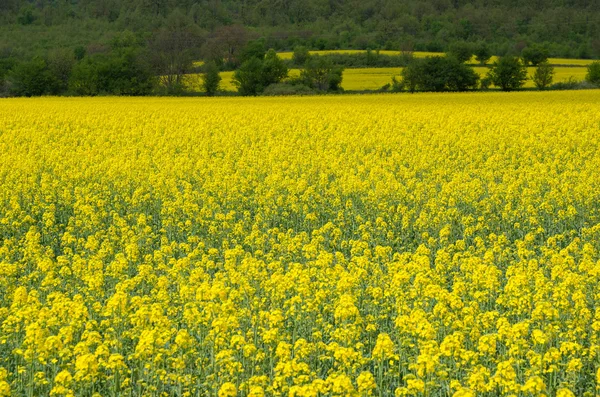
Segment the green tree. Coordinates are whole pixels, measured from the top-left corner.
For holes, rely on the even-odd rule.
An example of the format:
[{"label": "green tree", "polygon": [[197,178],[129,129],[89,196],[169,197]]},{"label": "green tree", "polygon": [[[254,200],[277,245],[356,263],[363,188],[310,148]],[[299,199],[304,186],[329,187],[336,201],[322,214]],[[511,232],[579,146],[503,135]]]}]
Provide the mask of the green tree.
[{"label": "green tree", "polygon": [[473,55],[474,51],[473,47],[470,43],[464,42],[456,42],[451,44],[448,51],[448,55],[449,55],[457,59],[459,62],[464,63],[469,61]]},{"label": "green tree", "polygon": [[20,9],[19,14],[17,18],[18,23],[22,25],[29,25],[33,23],[37,18],[37,14],[35,9],[31,4],[30,6],[29,4],[24,6]]},{"label": "green tree", "polygon": [[239,59],[242,63],[254,57],[260,59],[264,59],[267,52],[265,46],[265,41],[262,37],[261,39],[253,40],[250,41],[242,48]]},{"label": "green tree", "polygon": [[548,60],[548,53],[547,49],[537,45],[533,45],[527,47],[522,50],[521,55],[524,64],[527,65],[531,64],[532,66],[536,66]]},{"label": "green tree", "polygon": [[218,91],[221,78],[218,67],[215,62],[208,62],[204,67],[203,80],[202,85],[204,90],[208,96],[213,96]]},{"label": "green tree", "polygon": [[269,85],[281,82],[288,74],[288,69],[284,62],[279,58],[274,50],[270,49],[262,60],[257,57],[253,57],[243,63],[241,66],[234,74],[233,82],[238,88],[238,92],[242,95],[257,95],[262,93]]},{"label": "green tree", "polygon": [[292,63],[295,65],[300,66],[305,65],[310,56],[310,53],[307,47],[303,46],[295,46],[292,58]]},{"label": "green tree", "polygon": [[262,70],[262,61],[255,57],[248,60],[241,65],[240,68],[235,71],[233,79],[233,84],[238,87],[238,91],[241,95],[248,96],[255,96],[262,92],[266,88],[262,84],[262,80],[261,76]]},{"label": "green tree", "polygon": [[106,54],[98,54],[85,58],[74,67],[69,83],[70,88],[75,94],[88,96],[101,95],[124,95],[137,96],[151,94],[156,84],[156,78],[153,73],[151,66],[147,60],[148,56],[143,50],[132,48],[128,48]]},{"label": "green tree", "polygon": [[54,85],[51,91],[52,94],[59,94],[67,91],[70,77],[74,66],[76,62],[73,52],[67,49],[56,49],[49,52],[47,59],[47,63],[48,69],[51,74],[54,81]]},{"label": "green tree", "polygon": [[5,54],[0,51],[0,95],[4,91],[5,85],[5,79],[8,73],[12,68],[16,62],[16,60],[8,50]]},{"label": "green tree", "polygon": [[103,62],[103,55],[94,55],[96,56],[86,57],[74,66],[69,82],[69,88],[75,95],[90,96],[94,96],[100,94],[100,63]]},{"label": "green tree", "polygon": [[183,81],[186,74],[191,70],[194,61],[200,57],[200,41],[201,35],[197,26],[193,24],[191,20],[179,10],[175,10],[168,18],[166,22],[166,26],[155,34],[152,38],[149,44],[150,52],[150,60],[156,74],[162,76],[161,82],[164,87],[170,93],[179,93],[184,90]]},{"label": "green tree", "polygon": [[78,61],[82,60],[85,56],[87,52],[86,48],[82,46],[77,46],[73,51],[75,59]]},{"label": "green tree", "polygon": [[479,64],[483,66],[487,64],[491,58],[492,54],[489,48],[485,42],[481,42],[475,47],[474,54],[476,58],[477,62],[479,62]]},{"label": "green tree", "polygon": [[39,96],[51,93],[56,83],[51,73],[45,60],[39,57],[31,60],[19,63],[12,68],[7,77],[12,95],[19,96]]},{"label": "green tree", "polygon": [[587,73],[585,78],[589,83],[600,86],[600,61],[596,61],[587,66]]},{"label": "green tree", "polygon": [[464,91],[477,88],[479,77],[475,71],[469,66],[452,57],[441,57],[429,57],[422,59],[417,59],[403,69],[402,74],[404,86],[411,92],[418,91]]},{"label": "green tree", "polygon": [[525,83],[527,79],[527,70],[525,66],[518,57],[510,56],[505,56],[498,59],[492,66],[488,74],[489,78],[495,86],[499,87],[504,91],[512,91],[521,88]]},{"label": "green tree", "polygon": [[554,74],[554,67],[547,62],[539,63],[536,69],[533,76],[533,80],[535,85],[538,89],[542,90],[548,87],[552,83]]},{"label": "green tree", "polygon": [[335,66],[327,57],[310,57],[302,71],[301,70],[300,79],[305,86],[321,91],[340,91],[343,77],[343,67]]},{"label": "green tree", "polygon": [[230,70],[240,66],[240,53],[245,47],[249,40],[249,34],[246,28],[241,25],[237,24],[236,25],[224,26],[217,28],[211,37],[207,41],[205,48],[203,52],[210,56],[214,61],[218,57],[222,58],[225,66]]},{"label": "green tree", "polygon": [[283,61],[277,54],[274,49],[270,49],[265,56],[263,61],[262,68],[262,84],[265,88],[272,84],[278,83],[288,76],[288,69]]}]

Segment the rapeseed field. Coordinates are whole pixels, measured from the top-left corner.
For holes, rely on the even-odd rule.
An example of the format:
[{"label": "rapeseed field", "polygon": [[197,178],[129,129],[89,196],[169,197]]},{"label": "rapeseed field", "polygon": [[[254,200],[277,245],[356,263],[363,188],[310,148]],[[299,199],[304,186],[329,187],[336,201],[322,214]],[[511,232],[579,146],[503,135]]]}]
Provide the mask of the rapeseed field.
[{"label": "rapeseed field", "polygon": [[600,388],[600,91],[542,92],[255,98],[176,99],[170,98],[53,98],[0,100],[0,396],[500,396],[595,396]]},{"label": "rapeseed field", "polygon": [[[393,76],[401,81],[401,76],[402,68],[349,68],[344,70],[343,75],[342,88],[352,91],[373,90],[377,90],[387,84],[391,83]],[[556,67],[553,82],[565,82],[570,80],[583,81],[588,70],[584,67],[569,66],[565,67]],[[220,89],[227,91],[236,91],[237,87],[233,83],[233,76],[234,72],[221,72],[222,80],[220,84]],[[187,75],[186,87],[193,91],[199,92],[203,91],[202,84],[201,75],[197,74]],[[535,87],[533,77],[536,68],[528,67],[528,79],[525,84],[525,87],[531,88]],[[484,67],[474,67],[474,69],[483,79],[488,73],[490,68]],[[289,74],[291,78],[300,76],[300,69],[290,69]]]}]

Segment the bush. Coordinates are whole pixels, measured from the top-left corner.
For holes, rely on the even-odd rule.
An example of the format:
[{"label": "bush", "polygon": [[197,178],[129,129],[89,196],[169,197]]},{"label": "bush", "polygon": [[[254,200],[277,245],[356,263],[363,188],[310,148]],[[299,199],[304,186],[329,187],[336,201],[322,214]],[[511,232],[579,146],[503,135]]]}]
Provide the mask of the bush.
[{"label": "bush", "polygon": [[98,54],[85,58],[74,67],[69,84],[70,89],[77,95],[91,96],[104,94],[137,96],[151,94],[156,84],[156,80],[146,56],[138,50],[132,49],[127,49],[107,54]]},{"label": "bush", "polygon": [[94,96],[101,93],[100,86],[100,65],[104,60],[102,55],[97,55],[90,57],[86,57],[74,66],[69,82],[69,88],[75,95],[90,96]]},{"label": "bush", "polygon": [[489,76],[485,76],[487,77],[481,78],[480,83],[480,89],[483,90],[488,90],[492,84],[492,82]]},{"label": "bush", "polygon": [[527,70],[525,66],[518,57],[508,56],[502,57],[493,64],[488,74],[491,81],[495,86],[499,87],[504,91],[510,91],[518,89],[522,87],[527,79]]},{"label": "bush", "polygon": [[221,79],[219,69],[214,61],[211,61],[204,65],[204,72],[202,75],[202,86],[204,90],[208,96],[212,96],[218,92],[219,87]]},{"label": "bush", "polygon": [[[392,55],[382,54],[375,51],[363,51],[365,52],[351,53],[331,53],[320,55],[310,55],[310,58],[324,58],[333,65],[348,68],[384,67],[403,67],[408,65],[412,60],[412,55],[408,53],[396,55]],[[306,62],[298,64],[292,60],[288,62],[295,66],[304,65]]]},{"label": "bush", "polygon": [[539,64],[534,73],[533,80],[536,87],[541,90],[546,89],[552,83],[554,74],[554,69],[547,61]]},{"label": "bush", "polygon": [[7,75],[7,82],[11,94],[15,96],[39,96],[51,93],[54,89],[56,82],[51,73],[45,60],[41,58],[36,58],[30,61],[27,61],[16,64]]},{"label": "bush", "polygon": [[536,45],[532,45],[534,46],[529,46],[523,49],[521,53],[521,56],[525,65],[532,64],[530,65],[536,66],[547,61],[548,59],[548,53],[547,49]]},{"label": "bush", "polygon": [[587,66],[587,73],[585,79],[588,82],[594,85],[600,86],[600,61],[596,61]]},{"label": "bush", "polygon": [[487,64],[487,63],[491,58],[492,54],[489,48],[486,43],[482,42],[475,47],[474,54],[476,59],[479,64],[483,66]]},{"label": "bush", "polygon": [[287,77],[288,73],[288,69],[286,65],[278,56],[274,49],[270,49],[265,56],[262,67],[262,83],[263,87],[268,87],[269,85],[278,83],[282,80]]},{"label": "bush", "polygon": [[20,9],[19,14],[17,18],[17,22],[22,25],[29,25],[33,23],[37,18],[37,16],[35,8],[31,5],[27,5],[25,6],[24,6]]},{"label": "bush", "polygon": [[550,88],[552,90],[576,90],[596,88],[596,86],[587,81],[581,81],[572,76],[570,76],[566,81],[558,82],[551,85]]},{"label": "bush", "polygon": [[16,61],[10,54],[6,54],[6,56],[0,52],[0,95],[8,95],[6,81],[6,77],[14,65]]},{"label": "bush", "polygon": [[403,82],[405,87],[411,92],[418,91],[464,91],[477,88],[479,77],[473,69],[453,57],[427,57],[427,58],[416,60],[402,71]]},{"label": "bush", "polygon": [[50,93],[55,94],[60,94],[65,92],[68,90],[69,80],[74,66],[76,62],[75,57],[72,51],[65,49],[55,49],[48,54],[47,61],[48,70],[50,72],[55,83]]},{"label": "bush", "polygon": [[390,84],[392,83],[386,83],[377,90],[379,92],[386,92],[390,91],[392,85]]},{"label": "bush", "polygon": [[298,46],[294,48],[294,50],[292,58],[292,63],[297,66],[301,66],[305,64],[310,57],[311,56],[308,49],[306,47],[302,46]]},{"label": "bush", "polygon": [[302,84],[276,83],[278,84],[272,84],[264,90],[263,95],[268,96],[273,96],[308,95],[314,95],[316,92],[310,88]]},{"label": "bush", "polygon": [[240,56],[240,62],[242,63],[251,59],[252,58],[257,58],[263,60],[267,52],[265,46],[265,40],[262,38],[255,40],[249,41],[246,45],[242,50]]},{"label": "bush", "polygon": [[251,59],[243,63],[238,70],[235,71],[233,80],[233,84],[237,86],[239,94],[246,96],[255,96],[263,91],[265,87],[261,85],[262,61],[257,58],[251,58]]},{"label": "bush", "polygon": [[82,60],[85,56],[87,52],[86,48],[82,46],[77,46],[74,50],[73,52],[76,60],[78,61]]},{"label": "bush", "polygon": [[394,76],[393,76],[390,83],[385,84],[384,86],[380,87],[378,91],[381,92],[395,92],[393,93],[405,91],[404,90],[405,86],[403,80],[399,80]]},{"label": "bush", "polygon": [[404,90],[404,85],[402,81],[397,79],[394,75],[392,78],[392,80],[390,90],[393,92],[400,92]]},{"label": "bush", "polygon": [[343,68],[335,65],[326,58],[322,57],[311,57],[307,62],[304,69],[301,71],[300,80],[307,86],[320,91],[340,91],[343,77]]},{"label": "bush", "polygon": [[238,92],[242,95],[249,96],[261,94],[269,85],[278,83],[286,77],[288,73],[287,65],[278,57],[275,51],[271,49],[267,53],[264,59],[254,57],[244,62],[238,70],[234,74],[233,82],[238,88]]},{"label": "bush", "polygon": [[451,44],[448,51],[448,55],[456,58],[459,62],[464,63],[470,61],[473,55],[474,50],[472,45],[470,43],[462,42],[456,42]]}]

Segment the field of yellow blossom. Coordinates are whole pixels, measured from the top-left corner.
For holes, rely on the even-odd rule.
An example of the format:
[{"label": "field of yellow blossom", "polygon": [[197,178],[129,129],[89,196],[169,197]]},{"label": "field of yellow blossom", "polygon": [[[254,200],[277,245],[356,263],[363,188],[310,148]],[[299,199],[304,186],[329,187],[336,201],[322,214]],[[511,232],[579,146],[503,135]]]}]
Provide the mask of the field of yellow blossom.
[{"label": "field of yellow blossom", "polygon": [[[401,80],[402,68],[347,68],[343,73],[342,88],[349,91],[378,90],[383,86],[392,82],[392,77]],[[555,67],[554,82],[565,82],[570,80],[579,81],[584,81],[587,73],[587,68],[579,66],[567,66],[563,67]],[[200,74],[192,74],[186,75],[185,84],[186,88],[194,92],[203,92],[202,83],[202,78]],[[227,71],[220,74],[222,78],[219,88],[224,91],[237,91],[237,87],[233,83],[234,72]],[[536,68],[528,67],[528,79],[525,83],[525,87],[534,88],[533,76]],[[473,67],[482,79],[488,74],[490,68],[484,67]],[[299,69],[290,69],[289,73],[290,77],[297,77],[301,74]]]},{"label": "field of yellow blossom", "polygon": [[187,98],[53,98],[0,100],[0,396],[208,396],[212,397],[307,396],[596,396],[600,370],[600,91],[340,96],[289,98]]}]

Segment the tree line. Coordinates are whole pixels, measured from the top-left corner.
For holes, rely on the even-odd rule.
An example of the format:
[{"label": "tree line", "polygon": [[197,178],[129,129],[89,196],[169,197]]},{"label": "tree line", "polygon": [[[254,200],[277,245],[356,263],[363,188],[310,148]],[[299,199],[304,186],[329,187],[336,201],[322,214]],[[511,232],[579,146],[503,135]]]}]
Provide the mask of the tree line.
[{"label": "tree line", "polygon": [[[340,91],[344,67],[404,67],[401,81],[394,80],[385,90],[432,91],[452,90],[457,91],[479,88],[487,89],[492,84],[506,90],[519,88],[526,77],[525,65],[540,66],[536,72],[536,85],[546,89],[552,82],[552,68],[546,62],[551,52],[546,46],[535,44],[524,47],[519,56],[505,55],[497,65],[493,65],[489,75],[482,79],[465,63],[474,57],[481,65],[487,65],[493,53],[492,47],[485,41],[455,41],[448,46],[448,57],[435,57],[422,60],[414,59],[412,47],[405,47],[396,55],[385,55],[376,50],[347,54],[310,55],[308,46],[301,45],[295,46],[292,60],[281,60],[273,49],[267,51],[270,41],[241,25],[218,26],[209,36],[205,36],[191,17],[179,11],[170,13],[165,22],[151,34],[129,31],[116,34],[105,42],[67,48],[54,48],[38,55],[23,59],[8,49],[0,50],[0,96],[79,95],[177,95],[188,94],[186,85],[192,73],[201,74],[203,91],[210,95],[219,93],[220,71],[234,70],[234,82],[240,95],[268,95],[303,94]],[[499,71],[508,67],[509,59],[523,77],[516,76],[517,83],[505,83]],[[289,77],[288,72],[291,67],[301,70],[299,76]],[[575,88],[576,83],[572,82],[563,88]],[[595,81],[591,70],[590,83]]]},{"label": "tree line", "polygon": [[[261,38],[255,39],[241,26],[224,27],[208,44],[199,39],[198,31],[183,14],[173,15],[168,24],[150,37],[146,37],[127,31],[115,36],[105,45],[52,50],[43,55],[24,60],[9,56],[0,57],[0,96],[74,95],[79,96],[114,95],[140,96],[145,95],[192,95],[187,86],[190,76],[200,73],[202,90],[207,96],[220,93],[221,70],[234,70],[234,82],[240,95],[260,95],[266,91],[272,95],[290,93],[311,93],[340,91],[343,68],[326,57],[312,57],[303,49],[303,60],[301,66],[297,55],[291,62],[282,60],[273,49],[266,50],[265,40]],[[300,75],[293,78],[287,78],[291,63],[302,68]]]},{"label": "tree line", "polygon": [[[574,58],[600,57],[600,0],[538,0],[525,2],[512,0],[270,0],[1,0],[0,5],[0,33],[2,45],[31,56],[37,52],[65,46],[87,46],[127,30],[146,35],[164,27],[174,13],[182,13],[190,18],[204,39],[209,40],[216,30],[222,27],[239,25],[266,39],[268,48],[287,51],[299,45],[315,49],[398,49],[407,45],[416,51],[446,52],[455,41],[487,42],[496,55],[518,55],[523,48],[534,43],[546,44],[551,56]],[[39,40],[40,31],[44,32],[45,40]]]},{"label": "tree line", "polygon": [[[412,60],[402,71],[400,80],[393,78],[391,83],[382,88],[384,92],[390,90],[395,92],[406,91],[412,92],[421,91],[439,92],[444,91],[488,90],[492,85],[504,91],[511,91],[521,89],[529,78],[527,69],[530,65],[535,67],[532,79],[536,88],[541,90],[550,89],[569,89],[596,88],[600,86],[600,61],[595,61],[588,66],[585,81],[581,82],[572,80],[564,82],[553,83],[554,77],[554,66],[548,62],[548,50],[539,46],[533,46],[524,50],[520,57],[509,55],[501,56],[490,65],[488,65],[492,55],[485,44],[474,46],[465,42],[453,44],[446,56],[435,56]],[[488,72],[482,79],[467,62],[474,58],[482,66],[490,66]]]}]

